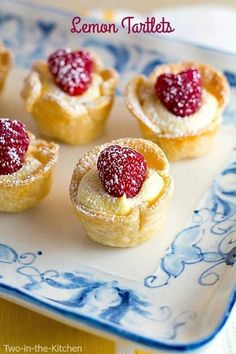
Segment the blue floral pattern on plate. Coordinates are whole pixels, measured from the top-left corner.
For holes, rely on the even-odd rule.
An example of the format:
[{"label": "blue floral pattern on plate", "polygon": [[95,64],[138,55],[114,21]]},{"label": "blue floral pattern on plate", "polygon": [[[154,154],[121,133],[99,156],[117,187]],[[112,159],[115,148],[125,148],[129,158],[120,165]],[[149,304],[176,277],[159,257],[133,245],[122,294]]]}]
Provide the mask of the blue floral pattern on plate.
[{"label": "blue floral pattern on plate", "polygon": [[[78,313],[89,314],[93,313],[93,317],[124,329],[129,329],[132,322],[159,323],[161,329],[166,323],[161,335],[162,340],[171,341],[177,338],[180,329],[197,319],[198,315],[195,310],[187,309],[178,313],[170,306],[163,304],[153,311],[153,305],[149,296],[136,289],[121,287],[118,280],[113,280],[110,275],[108,280],[94,278],[89,270],[83,271],[77,270],[73,272],[60,272],[54,268],[42,272],[36,265],[37,257],[43,257],[43,253],[40,249],[37,253],[29,252],[20,254],[7,244],[0,244],[0,264],[5,264],[0,269],[0,288],[3,283],[10,267],[14,265],[14,271],[24,279],[22,289],[33,296],[40,294],[42,302],[48,299],[53,306],[73,309]],[[197,281],[200,286],[213,286],[218,280],[225,267],[233,267],[236,262],[236,192],[236,150],[234,150],[232,157],[221,173],[216,179],[207,195],[200,204],[198,209],[194,211],[191,220],[191,225],[178,234],[163,258],[156,272],[144,279],[144,286],[151,289],[160,288],[166,286],[184,273],[186,268],[201,262],[205,264],[204,269],[197,277]],[[211,250],[204,250],[204,245],[201,246],[201,242],[205,235],[210,232],[216,239]],[[51,297],[46,296],[48,288],[52,288],[56,291],[51,292]],[[64,294],[63,299],[60,298],[60,291]]]},{"label": "blue floral pattern on plate", "polygon": [[[236,151],[234,151],[233,156],[229,163],[220,175],[214,182],[209,192],[209,196],[200,208],[194,211],[191,221],[191,226],[183,230],[178,234],[162,260],[155,274],[148,276],[145,280],[145,285],[149,287],[160,287],[166,285],[172,280],[180,276],[187,266],[193,264],[201,262],[207,263],[207,267],[199,276],[198,281],[200,285],[207,286],[214,285],[219,279],[219,275],[216,270],[218,266],[225,264],[232,267],[236,262],[236,190]],[[210,233],[216,237],[217,241],[212,251],[206,250],[198,245],[206,233]],[[231,177],[232,183],[229,188],[229,182],[228,177]],[[209,267],[208,263],[212,264]]]},{"label": "blue floral pattern on plate", "polygon": [[[158,348],[182,350],[195,348],[210,340],[223,325],[235,300],[235,292],[228,299],[228,305],[216,328],[203,338],[189,340],[184,336],[185,330],[193,328],[201,318],[198,308],[186,303],[180,310],[177,305],[169,303],[165,297],[165,290],[174,291],[175,284],[184,284],[186,274],[191,271],[194,275],[191,284],[196,288],[196,292],[212,288],[233,269],[235,270],[236,256],[236,150],[234,150],[231,158],[213,183],[207,194],[193,213],[187,227],[179,232],[155,271],[139,283],[94,270],[83,265],[74,269],[70,267],[62,271],[57,269],[40,269],[39,260],[44,258],[44,250],[20,253],[8,243],[0,243],[0,291],[57,314],[141,343]],[[75,37],[72,42],[68,29],[62,26],[60,22],[64,16],[68,19],[72,16],[57,12],[51,19],[51,10],[40,8],[33,18],[28,18],[26,9],[35,5],[17,4],[14,0],[8,1],[3,0],[3,8],[0,12],[0,35],[4,43],[14,52],[16,64],[22,68],[29,67],[34,60],[47,56],[53,49],[76,44]],[[136,40],[113,39],[108,37],[100,38],[81,36],[78,40],[80,45],[89,47],[97,51],[104,57],[122,74],[118,94],[122,92],[124,85],[128,78],[138,72],[148,74],[155,66],[164,62],[178,60],[180,56],[177,52],[173,54],[160,40],[160,48],[152,48],[155,38],[151,38],[151,46],[143,46]],[[228,65],[219,63],[231,86],[232,96],[225,115],[225,122],[230,123],[235,122],[236,112],[236,73]],[[195,51],[195,46],[189,46],[189,54]],[[155,331],[151,331],[154,323]],[[233,281],[229,284],[232,288]]]}]

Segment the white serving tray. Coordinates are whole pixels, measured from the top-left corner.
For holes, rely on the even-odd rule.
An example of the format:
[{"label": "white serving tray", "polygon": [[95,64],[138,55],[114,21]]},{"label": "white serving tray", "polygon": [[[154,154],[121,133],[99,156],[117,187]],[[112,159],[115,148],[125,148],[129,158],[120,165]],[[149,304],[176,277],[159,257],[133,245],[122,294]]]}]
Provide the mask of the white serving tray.
[{"label": "white serving tray", "polygon": [[[0,296],[80,328],[108,335],[121,337],[157,349],[181,350],[194,349],[211,340],[223,326],[235,302],[236,214],[236,129],[236,56],[153,36],[125,36],[120,33],[113,35],[76,36],[69,32],[72,14],[23,2],[2,0],[0,14],[0,37],[15,54],[15,66],[10,75],[6,89],[0,100],[0,116],[22,119],[37,136],[37,129],[29,115],[25,113],[20,95],[23,79],[35,59],[43,58],[56,48],[68,46],[72,47],[87,46],[98,52],[109,66],[114,66],[120,72],[121,78],[116,101],[104,136],[86,147],[73,147],[61,146],[58,166],[52,191],[47,199],[35,208],[18,215],[0,214]],[[175,193],[168,212],[166,225],[156,238],[137,248],[131,249],[114,249],[97,244],[87,238],[72,208],[68,193],[70,179],[76,161],[82,154],[93,146],[119,137],[140,136],[138,125],[128,112],[120,95],[127,80],[138,72],[146,73],[158,63],[182,59],[202,61],[214,65],[226,73],[231,85],[231,100],[224,117],[224,123],[212,152],[206,157],[171,164],[171,173],[175,180]]]}]

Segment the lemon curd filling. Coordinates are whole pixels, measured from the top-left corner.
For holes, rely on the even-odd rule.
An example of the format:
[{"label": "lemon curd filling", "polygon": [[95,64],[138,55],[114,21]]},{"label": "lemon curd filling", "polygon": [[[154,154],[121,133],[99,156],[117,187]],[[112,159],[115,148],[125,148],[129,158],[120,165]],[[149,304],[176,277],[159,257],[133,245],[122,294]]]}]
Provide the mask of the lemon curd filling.
[{"label": "lemon curd filling", "polygon": [[154,203],[161,192],[163,188],[164,184],[162,177],[154,170],[150,168],[147,172],[147,176],[143,184],[141,189],[137,195],[132,198],[128,198],[124,195],[121,197],[113,197],[108,194],[104,189],[99,177],[97,169],[91,169],[85,174],[80,183],[78,188],[77,197],[77,201],[84,206],[92,210],[108,214],[113,214],[117,215],[122,216],[128,215],[133,208],[142,204],[145,203],[149,206]]},{"label": "lemon curd filling", "polygon": [[160,131],[160,133],[169,134],[176,136],[181,136],[196,133],[202,129],[206,128],[215,118],[217,113],[218,108],[218,104],[217,100],[214,95],[207,91],[208,90],[203,89],[202,102],[200,109],[195,113],[191,115],[184,117],[180,117],[176,116],[167,110],[164,106],[156,96],[154,92],[148,92],[150,93],[140,92],[143,97],[143,102],[142,107],[144,112],[147,116],[155,121]]},{"label": "lemon curd filling", "polygon": [[103,81],[100,75],[94,73],[93,72],[92,77],[91,83],[88,89],[81,95],[75,96],[71,96],[64,92],[55,84],[51,78],[47,79],[49,80],[44,80],[43,85],[43,91],[44,91],[46,95],[50,95],[50,97],[58,99],[65,104],[66,104],[72,108],[76,111],[77,107],[101,96],[101,94],[100,87]]},{"label": "lemon curd filling", "polygon": [[7,181],[24,180],[32,177],[33,174],[38,171],[38,169],[42,167],[43,166],[41,162],[39,160],[32,156],[26,156],[23,166],[17,171],[11,174],[6,175],[2,175],[0,176],[1,180],[2,181],[6,180]]},{"label": "lemon curd filling", "polygon": [[27,102],[31,107],[39,97],[44,97],[50,99],[55,102],[62,106],[73,115],[77,115],[82,114],[87,112],[85,105],[101,96],[101,86],[103,82],[103,78],[97,73],[93,72],[91,76],[92,78],[91,83],[88,89],[81,95],[75,96],[71,96],[61,90],[56,84],[49,70],[46,62],[40,61],[35,63],[32,73],[29,76],[27,80],[27,84],[22,93],[24,97],[28,97],[28,90],[33,91],[31,102]]}]

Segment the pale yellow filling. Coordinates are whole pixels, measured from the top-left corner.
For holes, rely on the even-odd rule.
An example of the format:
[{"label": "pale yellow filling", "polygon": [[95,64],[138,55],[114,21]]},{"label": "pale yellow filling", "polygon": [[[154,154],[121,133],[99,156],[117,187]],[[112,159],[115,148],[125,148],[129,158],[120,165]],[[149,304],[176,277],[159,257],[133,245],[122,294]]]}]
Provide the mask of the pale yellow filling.
[{"label": "pale yellow filling", "polygon": [[87,208],[91,210],[108,214],[119,215],[128,215],[133,208],[142,204],[142,203],[146,203],[148,206],[154,203],[159,195],[163,188],[164,184],[162,177],[153,169],[148,169],[147,176],[139,193],[133,198],[128,198],[124,195],[119,198],[110,196],[105,190],[100,180],[97,169],[90,169],[84,176],[81,181],[79,185],[77,196],[77,201],[81,204]]},{"label": "pale yellow filling", "polygon": [[49,97],[55,100],[59,100],[62,104],[66,106],[70,109],[77,113],[81,111],[81,105],[82,105],[95,99],[101,96],[101,92],[100,88],[103,81],[102,77],[99,75],[95,73],[92,74],[92,79],[91,83],[89,87],[82,95],[76,96],[71,96],[61,90],[51,79],[52,78],[48,78],[48,80],[44,81],[43,87],[44,93],[45,91],[45,96]]},{"label": "pale yellow filling", "polygon": [[155,121],[159,129],[160,133],[169,134],[173,136],[189,135],[197,132],[205,128],[215,119],[218,108],[218,103],[216,98],[210,93],[204,89],[203,91],[202,102],[200,109],[195,113],[189,116],[184,117],[180,117],[176,116],[167,110],[153,92],[149,92],[149,94],[142,93],[144,100],[142,105],[145,115]]},{"label": "pale yellow filling", "polygon": [[58,104],[62,106],[73,115],[77,116],[80,114],[86,113],[86,103],[93,101],[101,96],[101,86],[104,80],[98,73],[92,73],[92,78],[91,83],[88,89],[81,95],[75,96],[71,96],[66,93],[59,88],[55,83],[53,77],[49,71],[47,63],[42,61],[38,61],[33,65],[33,70],[27,78],[22,94],[25,99],[29,99],[27,103],[30,111],[35,101],[40,97],[44,97],[58,103]]},{"label": "pale yellow filling", "polygon": [[1,181],[9,181],[24,180],[32,177],[32,176],[37,170],[43,166],[41,162],[37,159],[31,156],[26,157],[23,166],[17,171],[11,174],[5,175],[1,175],[0,177]]}]

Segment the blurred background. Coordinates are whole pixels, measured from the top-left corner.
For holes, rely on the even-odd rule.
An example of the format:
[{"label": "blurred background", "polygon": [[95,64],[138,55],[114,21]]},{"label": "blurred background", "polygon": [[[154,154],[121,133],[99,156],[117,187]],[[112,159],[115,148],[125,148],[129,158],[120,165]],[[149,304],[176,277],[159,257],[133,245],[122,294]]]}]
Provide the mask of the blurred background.
[{"label": "blurred background", "polygon": [[42,4],[53,5],[72,11],[76,15],[97,17],[101,19],[115,22],[119,22],[124,16],[130,15],[134,16],[138,20],[144,20],[146,16],[150,15],[155,16],[157,20],[163,16],[170,21],[175,29],[169,36],[222,50],[236,54],[236,0],[216,0],[212,1],[198,0],[105,0],[101,1],[93,0],[59,0],[55,1],[49,0],[36,0]]},{"label": "blurred background", "polygon": [[156,9],[160,7],[171,7],[179,5],[204,5],[208,4],[217,5],[227,5],[236,7],[236,0],[216,0],[212,1],[198,0],[118,0],[104,0],[100,1],[92,0],[66,0],[68,1],[60,0],[55,1],[45,0],[41,0],[41,3],[53,4],[54,1],[57,6],[70,9],[73,7],[80,9],[88,9],[93,10],[95,6],[98,9],[103,9],[105,8],[110,9],[119,8],[126,9],[130,9],[138,11],[145,13]]}]

